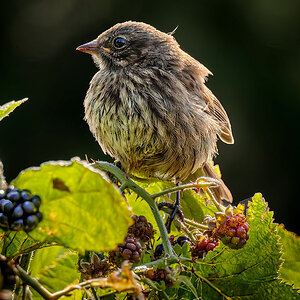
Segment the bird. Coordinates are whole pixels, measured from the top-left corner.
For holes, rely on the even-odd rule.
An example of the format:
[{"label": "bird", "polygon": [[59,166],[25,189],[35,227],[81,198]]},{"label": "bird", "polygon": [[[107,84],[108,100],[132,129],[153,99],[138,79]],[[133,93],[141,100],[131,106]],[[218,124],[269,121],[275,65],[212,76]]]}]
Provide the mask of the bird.
[{"label": "bird", "polygon": [[174,36],[174,32],[168,33],[161,32],[152,26],[142,22],[128,21],[122,23],[118,23],[102,33],[95,39],[75,49],[90,54],[99,70],[92,78],[84,100],[85,118],[91,131],[105,153],[120,161],[123,169],[129,174],[148,179],[154,178],[178,183],[186,181],[192,174],[199,174],[220,180],[220,185],[215,189],[218,199],[232,202],[232,196],[230,191],[214,170],[210,163],[217,154],[217,138],[228,144],[233,144],[234,140],[230,122],[225,110],[219,101],[205,84],[208,76],[212,74],[205,66],[182,50]]}]

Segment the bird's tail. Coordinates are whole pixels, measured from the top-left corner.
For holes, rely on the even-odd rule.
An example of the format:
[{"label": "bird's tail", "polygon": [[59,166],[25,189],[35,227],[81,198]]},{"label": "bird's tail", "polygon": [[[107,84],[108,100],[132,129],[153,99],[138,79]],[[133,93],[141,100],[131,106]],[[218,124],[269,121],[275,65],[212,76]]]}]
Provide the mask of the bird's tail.
[{"label": "bird's tail", "polygon": [[216,179],[220,182],[220,185],[218,187],[214,188],[211,189],[211,190],[218,201],[221,202],[221,200],[225,200],[231,203],[234,200],[230,191],[223,181],[218,175],[213,168],[208,162],[204,164],[203,168],[204,176],[210,177]]}]

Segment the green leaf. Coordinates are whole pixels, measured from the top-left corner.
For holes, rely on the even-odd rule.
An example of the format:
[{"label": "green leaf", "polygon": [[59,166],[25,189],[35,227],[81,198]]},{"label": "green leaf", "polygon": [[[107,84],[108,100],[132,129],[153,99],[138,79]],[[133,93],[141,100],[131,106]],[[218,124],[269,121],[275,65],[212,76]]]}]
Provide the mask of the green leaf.
[{"label": "green leaf", "polygon": [[28,100],[28,98],[24,98],[24,99],[17,101],[12,101],[1,106],[0,107],[0,121],[5,117],[6,117],[17,107],[23,103]]},{"label": "green leaf", "polygon": [[45,268],[49,268],[49,266],[53,265],[55,260],[60,256],[70,251],[65,248],[61,246],[50,246],[45,248],[39,249],[35,252],[30,264],[30,273],[32,277],[38,277],[41,272],[43,272],[44,267]]},{"label": "green leaf", "polygon": [[40,283],[45,287],[51,292],[55,292],[64,289],[68,285],[75,282],[78,282],[80,278],[80,274],[77,270],[76,266],[78,259],[78,254],[68,251],[62,255],[58,256],[50,265],[43,268],[40,271],[36,276]]},{"label": "green leaf", "polygon": [[4,238],[2,239],[0,243],[1,253],[6,256],[10,258],[12,258],[16,257],[21,254],[28,253],[40,248],[41,247],[45,246],[45,244],[40,242],[38,242],[29,237],[26,233],[22,231],[16,232],[15,231],[9,232],[9,231],[4,234]]},{"label": "green leaf", "polygon": [[182,210],[186,218],[194,220],[199,223],[203,223],[202,222],[206,215],[212,215],[217,211],[215,205],[214,207],[211,203],[207,205],[205,203],[205,199],[193,190],[187,190],[183,192],[181,199]]},{"label": "green leaf", "polygon": [[70,161],[61,161],[44,163],[39,168],[32,168],[22,171],[12,184],[22,189],[30,189],[32,193],[40,196],[42,200],[40,210],[43,215],[43,219],[35,230],[30,232],[30,236],[36,240],[41,241],[55,242],[66,247],[82,251],[87,250],[99,252],[100,251],[113,249],[117,244],[122,242],[132,221],[130,217],[130,212],[122,196],[112,184],[105,180],[99,171],[90,167],[86,163],[75,160]]},{"label": "green leaf", "polygon": [[300,238],[295,234],[284,229],[283,225],[278,225],[277,227],[281,240],[280,240],[283,246],[283,253],[282,257],[284,261],[279,271],[280,273],[280,278],[289,283],[290,284],[294,284],[294,288],[300,288]]},{"label": "green leaf", "polygon": [[[281,282],[278,278],[278,270],[282,262],[281,257],[281,246],[277,232],[276,226],[273,222],[273,213],[268,210],[267,204],[260,194],[256,194],[249,205],[248,214],[248,219],[250,227],[250,237],[245,247],[241,249],[237,250],[230,249],[221,244],[214,251],[210,251],[204,260],[198,260],[194,267],[196,271],[195,275],[199,277],[199,288],[201,291],[201,297],[205,299],[230,299],[233,297],[240,299],[296,299],[299,295],[295,290]],[[270,298],[264,298],[260,295],[268,295]]]}]

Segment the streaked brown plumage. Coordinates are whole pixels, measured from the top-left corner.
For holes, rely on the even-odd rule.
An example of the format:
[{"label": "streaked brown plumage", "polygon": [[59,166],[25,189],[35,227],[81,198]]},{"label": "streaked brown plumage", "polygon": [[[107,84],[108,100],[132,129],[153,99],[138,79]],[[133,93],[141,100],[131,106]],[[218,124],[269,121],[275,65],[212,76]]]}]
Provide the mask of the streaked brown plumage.
[{"label": "streaked brown plumage", "polygon": [[[217,150],[216,144],[217,136],[223,141],[230,144],[234,142],[230,124],[227,114],[219,101],[205,85],[206,77],[212,73],[199,62],[182,50],[172,35],[161,32],[149,25],[139,22],[126,22],[117,24],[103,33],[95,40],[79,47],[77,49],[91,54],[100,70],[96,73],[92,80],[84,101],[85,111],[85,118],[91,130],[104,152],[119,160],[126,171],[130,174],[148,178],[154,177],[166,180],[184,181],[201,167],[206,175],[218,178],[207,162],[216,154]],[[223,183],[220,189],[220,197],[231,201],[231,194]]]}]

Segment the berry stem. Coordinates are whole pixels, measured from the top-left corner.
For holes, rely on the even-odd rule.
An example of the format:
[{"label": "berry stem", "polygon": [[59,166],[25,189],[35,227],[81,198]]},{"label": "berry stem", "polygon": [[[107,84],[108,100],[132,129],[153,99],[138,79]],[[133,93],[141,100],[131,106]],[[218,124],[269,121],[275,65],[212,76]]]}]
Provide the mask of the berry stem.
[{"label": "berry stem", "polygon": [[114,165],[110,163],[106,162],[98,161],[99,162],[92,163],[91,166],[108,172],[114,175],[121,183],[121,187],[125,186],[133,191],[147,202],[151,209],[155,219],[160,232],[160,236],[165,250],[165,255],[168,255],[169,259],[172,258],[178,259],[173,252],[171,244],[169,240],[168,233],[162,219],[155,201],[149,193],[148,193],[129,178],[128,178],[124,172]]},{"label": "berry stem", "polygon": [[209,226],[201,224],[192,220],[185,218],[184,219],[185,224],[190,225],[193,227],[197,228],[201,230],[211,230],[211,228]]},{"label": "berry stem", "polygon": [[188,189],[201,188],[206,189],[210,187],[218,185],[217,184],[217,183],[213,181],[209,181],[205,182],[205,181],[203,182],[195,182],[187,184],[185,184],[173,187],[154,194],[151,194],[152,199],[154,199],[170,193],[177,192],[175,191]]},{"label": "berry stem", "polygon": [[148,269],[151,268],[164,265],[164,268],[167,264],[167,266],[171,265],[180,261],[185,262],[192,262],[191,258],[181,257],[174,257],[174,256],[167,259],[164,257],[161,258],[157,260],[147,263],[146,263],[142,265],[138,265],[131,270],[137,273],[143,272]]},{"label": "berry stem", "polygon": [[219,212],[225,212],[225,208],[218,202],[213,194],[209,188],[205,188],[204,191],[212,201]]}]

